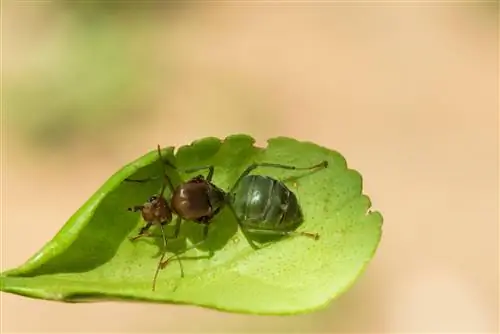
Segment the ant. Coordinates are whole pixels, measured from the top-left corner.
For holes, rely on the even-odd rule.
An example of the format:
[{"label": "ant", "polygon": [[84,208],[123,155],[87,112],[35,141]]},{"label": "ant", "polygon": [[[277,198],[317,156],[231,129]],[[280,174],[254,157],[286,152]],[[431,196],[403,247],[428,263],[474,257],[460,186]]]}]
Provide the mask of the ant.
[{"label": "ant", "polygon": [[[294,230],[303,222],[302,212],[296,196],[282,181],[266,176],[249,174],[254,170],[261,167],[267,167],[290,170],[308,170],[323,169],[328,166],[327,160],[309,167],[300,167],[270,163],[255,163],[246,168],[229,191],[227,192],[216,186],[212,181],[214,173],[214,165],[206,166],[189,169],[183,172],[190,173],[202,170],[209,170],[206,178],[199,175],[175,187],[164,172],[164,177],[172,193],[169,205],[162,197],[153,196],[148,203],[154,202],[159,207],[165,208],[166,215],[163,223],[160,223],[166,249],[166,239],[162,226],[170,222],[172,212],[177,215],[174,238],[178,237],[182,220],[191,220],[204,226],[202,240],[186,248],[182,252],[175,254],[163,261],[166,251],[162,255],[158,265],[153,284],[153,291],[159,268],[163,269],[173,257],[177,257],[200,245],[206,241],[210,223],[226,204],[231,210],[247,240],[253,249],[259,249],[247,234],[252,233],[282,236],[305,236],[315,240],[319,240],[319,234],[308,232],[298,232]],[[144,235],[152,223],[148,223],[141,230],[134,240]],[[139,206],[146,221],[147,221],[149,206]],[[175,169],[176,167],[162,158],[160,148],[158,144],[158,154],[163,163]],[[140,180],[126,179],[133,182],[146,182],[154,178],[147,178]],[[162,195],[165,187],[165,182],[162,188]],[[181,266],[181,276],[183,276],[182,265]]]},{"label": "ant", "polygon": [[[226,193],[211,182],[214,172],[214,166],[199,167],[183,171],[189,173],[207,169],[209,170],[206,180],[201,174],[175,187],[166,173],[164,168],[164,164],[176,169],[168,160],[164,160],[162,156],[159,144],[157,147],[159,158],[162,162],[164,182],[159,196],[153,196],[143,205],[135,206],[129,209],[129,211],[141,211],[142,217],[146,221],[146,225],[142,227],[136,236],[131,238],[132,242],[144,236],[150,236],[148,230],[154,224],[158,224],[161,229],[164,242],[164,249],[153,280],[153,291],[154,291],[158,274],[160,267],[164,268],[163,261],[166,252],[167,242],[167,238],[164,231],[164,226],[172,221],[172,213],[177,215],[173,239],[178,238],[182,220],[190,220],[198,223],[204,225],[203,236],[203,240],[190,246],[187,250],[197,247],[207,239],[209,225],[212,219],[220,210],[224,203]],[[163,194],[167,185],[172,193],[169,203],[164,199]],[[144,179],[126,179],[126,181],[133,182],[146,182],[155,178],[148,178]],[[180,264],[181,268],[181,276],[183,276],[182,264]]]}]

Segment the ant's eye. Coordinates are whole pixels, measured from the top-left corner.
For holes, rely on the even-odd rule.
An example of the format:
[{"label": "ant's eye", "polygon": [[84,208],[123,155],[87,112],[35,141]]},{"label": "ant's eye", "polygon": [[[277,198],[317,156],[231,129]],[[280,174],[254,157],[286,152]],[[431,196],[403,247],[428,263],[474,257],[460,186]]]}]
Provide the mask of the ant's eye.
[{"label": "ant's eye", "polygon": [[153,196],[151,197],[150,197],[148,201],[151,202],[156,201],[157,200],[157,196]]}]

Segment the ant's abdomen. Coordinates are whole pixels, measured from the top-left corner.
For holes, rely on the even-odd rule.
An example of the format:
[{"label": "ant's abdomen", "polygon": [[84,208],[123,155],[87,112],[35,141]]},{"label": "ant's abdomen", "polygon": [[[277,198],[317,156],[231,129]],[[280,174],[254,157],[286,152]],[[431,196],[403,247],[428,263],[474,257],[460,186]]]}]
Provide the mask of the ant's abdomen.
[{"label": "ant's abdomen", "polygon": [[248,175],[242,179],[232,196],[232,205],[237,215],[243,224],[248,228],[272,230],[291,231],[298,227],[302,221],[302,214],[295,194],[290,190],[281,182],[277,180],[266,176],[258,175]]}]

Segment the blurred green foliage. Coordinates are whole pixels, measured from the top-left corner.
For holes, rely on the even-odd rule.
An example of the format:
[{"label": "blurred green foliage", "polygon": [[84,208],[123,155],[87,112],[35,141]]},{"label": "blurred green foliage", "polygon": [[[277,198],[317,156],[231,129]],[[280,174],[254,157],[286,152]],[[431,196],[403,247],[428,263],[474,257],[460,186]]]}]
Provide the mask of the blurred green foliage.
[{"label": "blurred green foliage", "polygon": [[52,148],[70,143],[77,136],[90,136],[117,126],[126,121],[130,114],[142,110],[146,104],[150,103],[155,80],[154,39],[147,37],[154,27],[147,19],[147,16],[135,16],[133,23],[123,15],[110,15],[109,11],[99,11],[86,7],[81,7],[85,10],[60,10],[52,16],[64,15],[62,38],[42,44],[45,50],[37,50],[39,44],[33,47],[33,52],[40,55],[21,72],[10,76],[4,83],[5,108],[11,125],[25,138],[35,145]]}]

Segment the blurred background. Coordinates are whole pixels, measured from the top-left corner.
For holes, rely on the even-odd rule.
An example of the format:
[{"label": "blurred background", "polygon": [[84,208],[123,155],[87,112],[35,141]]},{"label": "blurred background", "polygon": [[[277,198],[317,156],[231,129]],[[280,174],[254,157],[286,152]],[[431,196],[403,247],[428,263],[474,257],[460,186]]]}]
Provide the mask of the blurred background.
[{"label": "blurred background", "polygon": [[327,309],[314,314],[292,317],[257,317],[227,314],[192,307],[115,303],[66,305],[2,294],[2,332],[223,332],[228,333],[279,332],[498,332],[498,2],[415,2],[358,4],[318,2],[206,2],[62,1],[3,1],[2,176],[2,270],[19,265],[45,244],[112,173],[157,145],[181,145],[206,136],[222,137],[235,133],[250,133],[263,146],[269,137],[281,135],[312,141],[343,153],[351,167],[363,173],[365,192],[371,196],[375,208],[384,214],[384,235],[376,256],[357,284]]}]

